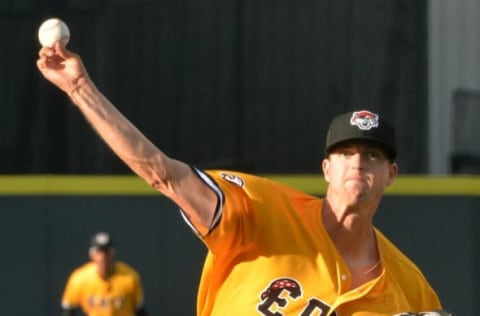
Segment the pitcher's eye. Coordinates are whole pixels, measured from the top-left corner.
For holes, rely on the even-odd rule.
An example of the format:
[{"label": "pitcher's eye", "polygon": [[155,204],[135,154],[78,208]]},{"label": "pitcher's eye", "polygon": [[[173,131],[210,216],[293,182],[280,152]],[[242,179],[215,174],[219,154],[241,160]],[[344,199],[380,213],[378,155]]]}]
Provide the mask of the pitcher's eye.
[{"label": "pitcher's eye", "polygon": [[344,149],[339,149],[339,154],[341,154],[343,156],[351,156],[355,153],[353,151],[347,148],[342,148]]},{"label": "pitcher's eye", "polygon": [[379,159],[383,157],[383,153],[379,150],[373,149],[375,150],[368,150],[366,153],[366,157],[370,160],[375,160]]}]

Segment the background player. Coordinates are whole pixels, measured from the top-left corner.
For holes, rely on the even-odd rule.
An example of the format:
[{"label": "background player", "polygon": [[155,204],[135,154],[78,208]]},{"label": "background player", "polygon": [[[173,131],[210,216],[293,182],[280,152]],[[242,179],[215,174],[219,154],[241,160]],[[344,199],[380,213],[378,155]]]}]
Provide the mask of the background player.
[{"label": "background player", "polygon": [[153,144],[117,110],[115,106],[96,88],[79,57],[57,43],[53,49],[41,48],[37,66],[45,77],[69,95],[73,102],[108,145],[127,165],[150,185],[175,202],[181,209],[185,219],[209,249],[205,263],[198,295],[197,309],[198,315],[385,315],[438,310],[442,308],[437,295],[416,265],[406,257],[379,231],[373,226],[372,221],[384,191],[394,180],[397,174],[395,135],[392,127],[375,113],[364,111],[343,114],[333,120],[327,136],[326,156],[321,164],[328,187],[325,199],[310,196],[266,179],[243,173],[199,170],[166,155]]},{"label": "background player", "polygon": [[87,316],[145,316],[147,315],[144,303],[144,297],[142,285],[139,275],[136,270],[124,263],[119,261],[115,261],[115,250],[112,238],[108,233],[99,232],[92,237],[89,250],[89,255],[90,261],[73,271],[68,280],[62,299],[62,304],[63,316],[71,316],[76,315],[77,311],[81,309]]}]

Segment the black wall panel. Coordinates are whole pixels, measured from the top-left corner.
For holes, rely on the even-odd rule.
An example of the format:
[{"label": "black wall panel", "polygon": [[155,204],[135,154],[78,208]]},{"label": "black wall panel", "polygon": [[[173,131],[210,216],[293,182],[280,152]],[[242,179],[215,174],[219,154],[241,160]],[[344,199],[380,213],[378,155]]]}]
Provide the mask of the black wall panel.
[{"label": "black wall panel", "polygon": [[[204,246],[183,222],[175,206],[164,198],[152,196],[91,196],[75,197],[61,196],[15,197],[1,196],[0,201],[0,252],[2,256],[0,268],[2,314],[8,315],[34,315],[58,315],[61,296],[68,274],[71,270],[87,260],[87,252],[89,236],[100,229],[110,231],[116,237],[118,257],[135,266],[142,275],[148,306],[153,315],[194,315],[197,287],[205,253]],[[475,286],[480,278],[479,263],[479,240],[477,229],[480,218],[479,197],[386,196],[374,220],[377,226],[410,257],[415,261],[438,292],[446,308],[454,311],[459,315],[477,315],[480,310],[479,293]]]},{"label": "black wall panel", "polygon": [[0,53],[0,113],[2,120],[0,127],[0,173],[129,173],[127,169],[102,143],[66,97],[41,77],[34,64],[38,51],[37,30],[44,18],[60,16],[70,27],[72,37],[68,47],[81,55],[98,87],[150,138],[170,155],[201,167],[233,168],[268,173],[318,172],[328,122],[333,115],[351,109],[370,109],[382,113],[397,126],[400,150],[399,159],[402,172],[415,173],[426,172],[427,111],[426,96],[426,1],[412,0],[378,1],[221,1],[205,0],[113,1],[46,0],[28,4],[29,12],[21,11],[17,1],[7,1],[0,17],[4,46]]}]

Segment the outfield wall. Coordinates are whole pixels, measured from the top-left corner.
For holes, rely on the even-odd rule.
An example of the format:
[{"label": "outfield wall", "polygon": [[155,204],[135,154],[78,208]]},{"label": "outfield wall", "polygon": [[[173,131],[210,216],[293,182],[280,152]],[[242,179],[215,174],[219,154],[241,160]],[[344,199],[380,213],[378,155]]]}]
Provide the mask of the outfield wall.
[{"label": "outfield wall", "polygon": [[[0,176],[0,252],[2,256],[0,263],[0,298],[3,315],[58,315],[61,294],[69,272],[87,259],[88,240],[93,231],[104,230],[111,232],[116,238],[119,258],[135,266],[142,275],[148,305],[152,315],[195,315],[195,295],[205,251],[203,245],[184,224],[175,206],[134,176]],[[438,292],[446,307],[456,311],[457,315],[477,315],[480,310],[479,292],[474,285],[480,280],[480,238],[477,228],[480,224],[480,177],[443,177],[401,176],[388,191],[375,218],[376,225],[419,265]],[[315,195],[323,195],[326,186],[320,175],[266,175],[271,178],[288,184]]]}]

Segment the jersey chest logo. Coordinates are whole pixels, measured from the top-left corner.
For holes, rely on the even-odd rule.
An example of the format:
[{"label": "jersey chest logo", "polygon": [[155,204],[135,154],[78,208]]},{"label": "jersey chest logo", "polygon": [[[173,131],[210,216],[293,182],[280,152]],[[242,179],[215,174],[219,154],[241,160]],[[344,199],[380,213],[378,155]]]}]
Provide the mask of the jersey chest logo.
[{"label": "jersey chest logo", "polygon": [[[268,287],[260,294],[260,298],[261,302],[257,305],[257,310],[261,315],[270,316],[282,316],[286,315],[284,312],[288,305],[292,301],[294,301],[301,297],[303,293],[300,283],[292,278],[280,278],[272,281]],[[314,316],[312,315],[326,316],[330,310],[330,306],[324,302],[316,298],[310,298],[299,316]],[[329,315],[336,316],[335,311]]]},{"label": "jersey chest logo", "polygon": [[123,307],[125,299],[124,298],[119,296],[114,297],[110,297],[96,296],[92,295],[88,297],[88,304],[90,308],[97,309],[110,309],[119,310]]},{"label": "jersey chest logo", "polygon": [[[300,283],[292,278],[279,278],[274,280],[259,294],[260,302],[257,306],[257,311],[259,315],[270,316],[287,316],[286,312],[288,305],[297,300],[303,296],[303,291]],[[298,316],[324,316],[328,315],[333,316],[337,316],[336,312],[331,310],[331,306],[316,297],[311,297],[305,300],[305,305]],[[437,310],[433,311],[427,311],[414,313],[410,312],[404,312],[395,314],[394,316],[452,316],[455,314],[442,310]]]}]

